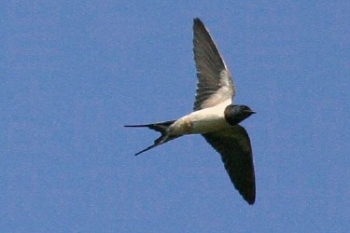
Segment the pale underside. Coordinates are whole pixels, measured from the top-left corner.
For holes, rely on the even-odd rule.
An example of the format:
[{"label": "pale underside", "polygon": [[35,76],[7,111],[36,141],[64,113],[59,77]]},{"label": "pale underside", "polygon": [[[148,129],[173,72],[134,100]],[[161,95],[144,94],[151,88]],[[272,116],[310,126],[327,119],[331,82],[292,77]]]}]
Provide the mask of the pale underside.
[{"label": "pale underside", "polygon": [[221,129],[229,127],[229,125],[226,121],[224,117],[224,111],[226,107],[232,103],[230,98],[224,102],[223,102],[218,105],[211,107],[202,109],[191,113],[177,120],[169,127],[168,131],[169,135],[174,135],[195,134],[201,134],[220,130]]}]

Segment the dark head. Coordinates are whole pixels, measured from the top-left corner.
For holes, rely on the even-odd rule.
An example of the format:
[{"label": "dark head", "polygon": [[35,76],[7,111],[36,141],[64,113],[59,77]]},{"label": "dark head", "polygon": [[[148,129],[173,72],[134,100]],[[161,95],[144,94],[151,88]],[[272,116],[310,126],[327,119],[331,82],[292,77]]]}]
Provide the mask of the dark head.
[{"label": "dark head", "polygon": [[243,105],[228,105],[225,110],[224,112],[225,120],[231,125],[236,125],[240,123],[242,121],[250,116],[255,113],[252,109],[247,106]]}]

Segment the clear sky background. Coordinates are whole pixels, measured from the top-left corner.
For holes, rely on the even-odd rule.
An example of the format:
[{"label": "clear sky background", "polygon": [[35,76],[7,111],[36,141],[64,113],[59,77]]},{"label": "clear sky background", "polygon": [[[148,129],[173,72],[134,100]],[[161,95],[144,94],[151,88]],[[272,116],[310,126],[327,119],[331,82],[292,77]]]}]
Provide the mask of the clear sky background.
[{"label": "clear sky background", "polygon": [[[156,1],[104,0],[100,1],[36,0],[32,1],[3,1],[0,5],[0,131],[0,232],[258,232],[270,233],[275,232],[350,232],[350,33],[350,2],[345,0],[332,1]],[[192,25],[194,17],[200,17],[212,33],[233,75],[237,88],[236,102],[251,106],[257,113],[242,123],[249,133],[252,141],[256,171],[257,197],[255,205],[249,206],[233,187],[218,154],[199,135],[183,137],[136,157],[134,153],[153,143],[158,134],[147,129],[125,129],[122,125],[175,119],[192,111],[197,80],[192,51]]]}]

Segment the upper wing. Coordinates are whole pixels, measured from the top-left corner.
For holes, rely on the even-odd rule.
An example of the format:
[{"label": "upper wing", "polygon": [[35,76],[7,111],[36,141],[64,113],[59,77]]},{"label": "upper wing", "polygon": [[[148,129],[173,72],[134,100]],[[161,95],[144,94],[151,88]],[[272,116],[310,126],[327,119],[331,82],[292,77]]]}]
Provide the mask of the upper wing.
[{"label": "upper wing", "polygon": [[221,154],[222,160],[229,176],[231,180],[235,187],[243,197],[249,204],[254,204],[256,195],[255,178],[251,144],[249,137],[246,131],[243,127],[236,125],[224,130],[203,134],[203,135],[206,140],[217,152]]},{"label": "upper wing", "polygon": [[225,63],[218,50],[218,49],[209,32],[199,18],[195,18],[193,28],[194,37],[193,41],[194,47],[194,57],[196,65],[198,81],[195,101],[194,106],[194,110],[197,110],[214,106],[228,99],[233,98],[235,91],[231,75]]}]

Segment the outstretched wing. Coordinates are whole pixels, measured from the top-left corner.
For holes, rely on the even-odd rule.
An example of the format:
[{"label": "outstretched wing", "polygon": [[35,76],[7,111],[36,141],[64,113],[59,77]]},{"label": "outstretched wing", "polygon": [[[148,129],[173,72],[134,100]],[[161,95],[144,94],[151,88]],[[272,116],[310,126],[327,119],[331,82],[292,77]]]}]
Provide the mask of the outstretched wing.
[{"label": "outstretched wing", "polygon": [[219,153],[220,153],[226,170],[231,180],[235,187],[243,197],[249,204],[254,204],[256,195],[255,178],[252,151],[250,140],[248,135],[245,129],[239,125],[236,125],[224,130],[203,134],[204,137],[209,144]]},{"label": "outstretched wing", "polygon": [[221,55],[220,54],[216,45],[207,29],[199,18],[195,18],[193,28],[194,37],[193,41],[194,49],[194,57],[196,65],[198,81],[195,101],[194,106],[194,110],[198,110],[214,106],[229,99],[232,99],[235,93],[235,90],[231,75]]}]

